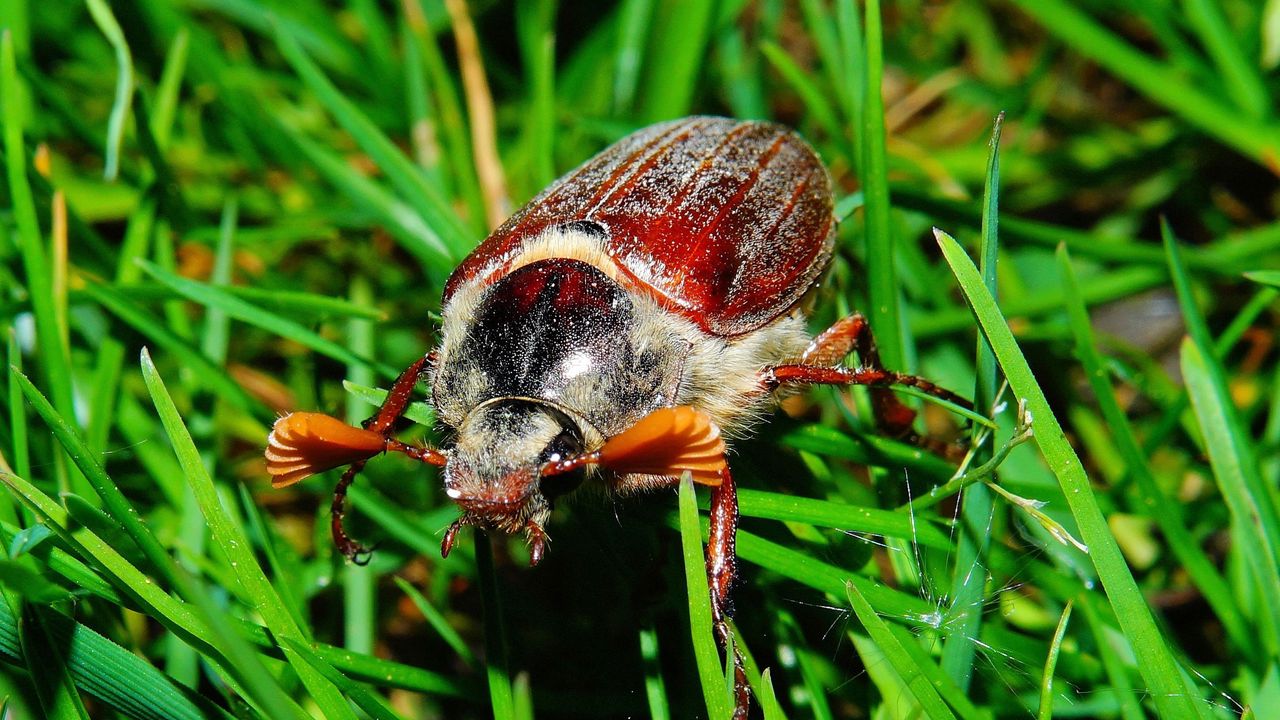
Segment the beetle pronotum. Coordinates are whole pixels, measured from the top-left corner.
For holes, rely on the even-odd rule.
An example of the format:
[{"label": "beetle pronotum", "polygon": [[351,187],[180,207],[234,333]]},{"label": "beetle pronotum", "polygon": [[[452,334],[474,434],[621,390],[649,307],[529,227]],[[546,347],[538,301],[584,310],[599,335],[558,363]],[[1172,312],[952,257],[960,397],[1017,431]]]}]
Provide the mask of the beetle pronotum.
[{"label": "beetle pronotum", "polygon": [[[915,415],[886,387],[904,384],[964,405],[965,401],[923,379],[882,368],[866,321],[854,314],[811,339],[800,301],[824,272],[832,254],[835,222],[829,177],[813,150],[792,132],[775,124],[697,117],[647,127],[625,138],[550,186],[491,235],[457,268],[444,286],[441,343],[400,374],[379,412],[358,429],[317,413],[294,413],[278,420],[269,439],[267,465],[277,488],[329,468],[349,465],[335,489],[331,530],[341,552],[353,559],[362,551],[342,527],[346,488],[371,456],[391,450],[443,468],[445,492],[463,511],[443,536],[445,557],[464,525],[527,535],[533,565],[543,557],[552,500],[590,478],[620,493],[672,487],[685,472],[711,489],[710,529],[706,557],[716,635],[727,646],[729,595],[737,571],[734,544],[738,516],[735,488],[725,457],[725,436],[740,435],[763,416],[783,390],[815,384],[869,385],[880,426],[893,435],[909,435]],[[409,446],[390,437],[419,380],[429,384],[439,421],[452,431],[453,441],[442,449]],[[740,658],[735,656],[736,717],[745,716],[750,696]],[[855,350],[861,363],[857,368],[841,364]]]}]

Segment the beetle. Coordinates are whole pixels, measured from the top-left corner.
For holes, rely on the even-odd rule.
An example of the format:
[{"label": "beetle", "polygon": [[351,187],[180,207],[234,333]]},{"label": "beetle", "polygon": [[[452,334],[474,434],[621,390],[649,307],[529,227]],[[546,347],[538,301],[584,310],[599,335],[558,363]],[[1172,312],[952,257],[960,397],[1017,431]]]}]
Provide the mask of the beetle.
[{"label": "beetle", "polygon": [[[860,314],[847,317],[815,337],[808,335],[804,302],[831,261],[836,223],[830,178],[813,149],[790,130],[772,123],[696,116],[643,128],[621,140],[550,186],[489,236],[450,276],[444,288],[440,344],[400,374],[378,412],[357,429],[322,414],[299,412],[278,419],[268,440],[267,462],[276,487],[290,484],[322,470],[348,465],[334,491],[331,532],[342,554],[357,560],[363,551],[342,528],[346,488],[371,456],[391,450],[443,468],[444,491],[462,511],[443,536],[442,553],[446,558],[463,526],[527,535],[534,566],[544,555],[552,501],[590,479],[620,494],[673,487],[685,473],[711,489],[710,530],[706,554],[714,627],[721,645],[729,646],[730,591],[736,576],[734,544],[738,516],[735,486],[725,458],[725,438],[745,435],[787,391],[815,384],[868,386],[881,429],[900,438],[910,436],[915,412],[898,401],[889,386],[903,384],[966,406],[966,401],[924,379],[882,368],[868,324]],[[437,418],[453,438],[440,449],[407,445],[390,436],[420,380],[429,384]],[[734,658],[736,717],[746,716],[749,694],[740,656]],[[860,365],[843,363],[856,350]]]}]

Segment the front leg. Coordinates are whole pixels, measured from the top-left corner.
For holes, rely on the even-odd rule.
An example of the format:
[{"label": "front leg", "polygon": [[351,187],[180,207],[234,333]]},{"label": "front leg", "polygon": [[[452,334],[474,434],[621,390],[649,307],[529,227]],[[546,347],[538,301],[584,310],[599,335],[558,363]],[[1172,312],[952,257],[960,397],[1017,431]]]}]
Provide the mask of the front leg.
[{"label": "front leg", "polygon": [[[710,590],[713,626],[720,644],[729,653],[731,633],[727,620],[732,614],[731,590],[737,578],[736,535],[739,515],[735,484],[727,467],[722,472],[722,483],[711,490],[709,534],[706,552],[706,566]],[[745,674],[744,657],[735,643],[731,658],[726,657],[726,662],[733,662],[734,668],[735,720],[746,719],[750,700],[750,690]]]},{"label": "front leg", "polygon": [[[420,358],[401,372],[389,390],[386,398],[377,412],[361,424],[364,429],[380,434],[385,440],[387,450],[397,451],[415,459],[431,464],[444,465],[445,457],[435,449],[411,447],[389,437],[394,425],[403,415],[410,404],[413,390],[417,384],[427,373],[435,360],[434,351]],[[348,467],[335,487],[331,507],[331,532],[334,542],[340,553],[357,564],[368,563],[369,551],[349,536],[344,525],[346,495],[349,487],[366,463],[362,460]]]}]

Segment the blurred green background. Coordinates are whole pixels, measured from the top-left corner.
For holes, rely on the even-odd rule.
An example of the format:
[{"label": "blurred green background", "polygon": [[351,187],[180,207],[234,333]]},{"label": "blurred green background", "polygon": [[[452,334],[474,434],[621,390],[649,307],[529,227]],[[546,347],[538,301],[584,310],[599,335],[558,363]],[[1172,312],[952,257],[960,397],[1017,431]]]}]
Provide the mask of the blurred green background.
[{"label": "blurred green background", "polygon": [[[433,344],[443,279],[488,230],[550,182],[628,132],[657,121],[698,113],[772,119],[793,127],[817,148],[838,187],[838,257],[815,299],[813,331],[858,308],[870,314],[886,361],[977,399],[996,434],[927,402],[919,426],[937,438],[976,443],[962,467],[876,435],[860,393],[816,390],[780,412],[732,454],[744,512],[736,619],[761,713],[769,718],[1274,717],[1280,704],[1279,392],[1277,350],[1280,3],[1227,0],[870,2],[753,0],[485,1],[7,0],[1,3],[0,309],[9,366],[0,421],[0,691],[11,717],[270,718],[705,717],[723,707],[723,675],[695,662],[692,638],[706,638],[686,583],[675,492],[621,500],[586,491],[555,511],[547,560],[530,571],[523,543],[464,539],[447,562],[438,557],[439,534],[456,515],[432,471],[395,458],[374,462],[353,490],[349,529],[377,549],[369,567],[345,565],[328,542],[329,477],[272,492],[260,454],[276,414],[298,408],[366,418],[394,374]],[[417,405],[406,438],[432,438],[430,408]],[[1011,448],[1023,400],[1034,439]],[[954,236],[983,269],[978,275],[932,227]],[[998,165],[991,162],[993,122],[1003,112]]]}]

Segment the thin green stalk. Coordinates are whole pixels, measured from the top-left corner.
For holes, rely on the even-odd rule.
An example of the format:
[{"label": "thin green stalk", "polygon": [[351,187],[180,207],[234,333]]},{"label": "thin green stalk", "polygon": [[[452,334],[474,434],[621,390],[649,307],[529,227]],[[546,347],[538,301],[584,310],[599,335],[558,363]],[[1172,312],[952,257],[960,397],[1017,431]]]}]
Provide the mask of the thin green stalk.
[{"label": "thin green stalk", "polygon": [[106,0],[86,0],[90,14],[112,47],[117,62],[117,76],[114,100],[108,122],[104,175],[107,180],[115,180],[119,172],[121,147],[133,92],[133,65],[130,51],[122,30]]},{"label": "thin green stalk", "polygon": [[1083,539],[1089,548],[1089,555],[1125,634],[1133,646],[1139,668],[1160,714],[1170,717],[1200,717],[1205,709],[1195,700],[1199,693],[1184,678],[1109,529],[1080,460],[1073,450],[996,303],[984,286],[980,274],[958,244],[943,232],[935,231],[940,247],[977,317],[1016,396],[1025,401],[1033,419],[1034,436],[1048,465],[1054,472]]},{"label": "thin green stalk", "polygon": [[1246,655],[1257,658],[1256,635],[1242,616],[1235,596],[1183,521],[1183,512],[1159,486],[1148,458],[1140,446],[1132,426],[1118,402],[1109,382],[1105,362],[1097,349],[1086,309],[1065,247],[1060,247],[1058,258],[1068,298],[1067,310],[1076,339],[1076,351],[1110,432],[1126,465],[1127,472],[1135,480],[1142,502],[1163,533],[1166,542],[1218,616],[1229,638]]},{"label": "thin green stalk", "polygon": [[[989,540],[993,502],[990,490],[982,483],[962,489],[960,510],[961,516],[961,531],[956,539],[955,563],[952,578],[952,601],[947,614],[953,619],[944,625],[944,641],[941,660],[941,668],[963,690],[969,689],[977,648],[976,639],[981,631],[983,602],[988,572],[983,559]],[[993,297],[997,297],[996,266],[999,252],[998,231],[999,205],[999,147],[1003,116],[1002,112],[995,120],[989,144],[990,149],[985,183],[982,228],[979,250],[980,268],[984,285]],[[976,377],[974,407],[987,411],[995,406],[998,378],[996,359],[985,337],[979,334],[975,358]],[[990,447],[975,448],[973,461],[980,464],[992,456]],[[976,440],[984,431],[976,424],[971,433],[971,442]]]},{"label": "thin green stalk", "polygon": [[683,559],[691,637],[698,673],[699,683],[709,718],[729,718],[732,712],[732,702],[724,680],[726,663],[722,665],[714,638],[709,589],[695,494],[691,477],[686,473],[679,490],[679,525],[681,533],[681,554]]},{"label": "thin green stalk", "polygon": [[879,0],[867,0],[865,14],[866,51],[862,136],[864,166],[860,175],[863,180],[865,197],[864,220],[866,247],[867,287],[870,305],[868,313],[870,324],[875,328],[877,345],[885,367],[905,370],[906,348],[902,333],[902,321],[899,298],[900,288],[896,271],[895,248],[890,216],[891,206],[887,175],[886,138],[882,92],[883,64],[883,41]]},{"label": "thin green stalk", "polygon": [[[346,563],[343,568],[344,630],[344,646],[353,651],[371,655],[375,643],[376,625],[376,575],[369,564]],[[347,344],[352,351],[362,357],[374,356],[374,324],[367,319],[353,318],[347,324]],[[349,291],[352,302],[358,304],[372,304],[373,298],[369,281],[363,274],[352,277]],[[347,365],[347,375],[354,383],[371,384],[374,379],[372,370],[362,362]],[[355,397],[348,395],[346,413],[347,421],[356,425],[368,415],[367,407]]]},{"label": "thin green stalk", "polygon": [[514,702],[506,627],[498,583],[493,561],[492,540],[488,533],[477,529],[474,534],[477,575],[479,580],[484,609],[485,644],[486,651],[485,667],[492,710],[495,720],[514,720]]},{"label": "thin green stalk", "polygon": [[1059,655],[1073,607],[1073,602],[1068,602],[1061,615],[1054,634],[1050,644],[1043,671],[1040,692],[1040,702],[1037,716],[1038,720],[1051,720],[1053,713],[1053,681]]}]

